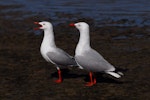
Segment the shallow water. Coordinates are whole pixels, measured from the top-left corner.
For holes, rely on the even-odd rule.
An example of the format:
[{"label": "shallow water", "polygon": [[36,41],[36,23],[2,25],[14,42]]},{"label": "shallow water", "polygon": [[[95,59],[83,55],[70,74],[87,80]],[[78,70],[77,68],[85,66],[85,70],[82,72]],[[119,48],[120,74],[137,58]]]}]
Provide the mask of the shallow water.
[{"label": "shallow water", "polygon": [[[3,10],[3,12],[16,11],[21,11],[26,12],[30,11],[33,13],[28,15],[23,15],[22,19],[23,18],[29,16],[41,14],[42,15],[50,18],[55,21],[55,23],[65,22],[65,21],[78,19],[79,18],[90,18],[94,19],[96,23],[100,25],[100,26],[107,25],[114,26],[112,25],[119,26],[132,26],[137,25],[141,26],[146,25],[150,25],[150,0],[88,0],[84,1],[78,0],[34,0],[10,0],[6,2],[6,0],[1,0],[0,3],[0,5],[10,5],[15,4],[24,5],[20,8],[7,9]],[[114,21],[122,21],[122,19],[126,19],[126,21],[122,23],[114,23]],[[72,14],[68,17],[62,16],[65,15],[69,15],[67,14]]]}]

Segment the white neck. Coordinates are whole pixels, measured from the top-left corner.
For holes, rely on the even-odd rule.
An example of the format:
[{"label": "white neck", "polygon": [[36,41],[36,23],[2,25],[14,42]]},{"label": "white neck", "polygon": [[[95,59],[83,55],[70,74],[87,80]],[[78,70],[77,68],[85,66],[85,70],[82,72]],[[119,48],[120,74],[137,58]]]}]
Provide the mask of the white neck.
[{"label": "white neck", "polygon": [[45,29],[44,31],[44,35],[43,40],[41,46],[42,48],[42,46],[46,48],[48,47],[53,48],[51,47],[56,47],[55,42],[54,36],[53,29]]},{"label": "white neck", "polygon": [[82,30],[78,30],[80,31],[80,36],[79,41],[76,48],[76,54],[80,54],[82,52],[91,48],[90,45],[90,39],[89,32],[89,28],[86,28]]}]

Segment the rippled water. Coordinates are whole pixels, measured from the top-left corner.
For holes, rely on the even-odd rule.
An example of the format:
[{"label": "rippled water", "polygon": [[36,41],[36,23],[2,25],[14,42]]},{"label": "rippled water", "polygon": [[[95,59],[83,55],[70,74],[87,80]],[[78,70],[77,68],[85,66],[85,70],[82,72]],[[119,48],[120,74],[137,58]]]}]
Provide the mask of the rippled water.
[{"label": "rippled water", "polygon": [[[6,2],[6,0],[1,0],[0,3],[0,5],[6,5],[15,4],[24,5],[20,8],[16,8],[8,10],[9,9],[7,9],[2,12],[17,11],[22,11],[26,12],[30,11],[32,12],[32,15],[36,15],[40,14],[44,16],[50,17],[52,19],[57,23],[62,22],[67,20],[71,20],[79,18],[91,18],[95,20],[97,22],[95,23],[102,24],[107,23],[109,26],[109,24],[113,25],[109,22],[123,20],[128,21],[117,25],[124,25],[128,26],[137,25],[150,25],[150,0],[83,0],[85,1],[81,0],[10,0]],[[71,14],[70,17],[65,17],[61,15],[64,14]],[[24,18],[27,15],[23,15]],[[31,14],[30,15],[27,16],[30,16]]]}]

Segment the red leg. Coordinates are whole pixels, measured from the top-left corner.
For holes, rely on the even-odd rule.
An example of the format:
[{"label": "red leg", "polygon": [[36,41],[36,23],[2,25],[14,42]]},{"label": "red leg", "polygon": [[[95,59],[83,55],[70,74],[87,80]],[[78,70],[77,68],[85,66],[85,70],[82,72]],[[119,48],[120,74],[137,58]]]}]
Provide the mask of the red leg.
[{"label": "red leg", "polygon": [[86,86],[93,86],[94,85],[92,72],[89,72],[90,82],[87,83]]},{"label": "red leg", "polygon": [[59,68],[58,73],[58,79],[54,81],[57,83],[61,83],[62,81],[61,70]]},{"label": "red leg", "polygon": [[96,84],[96,78],[94,76],[93,84]]}]

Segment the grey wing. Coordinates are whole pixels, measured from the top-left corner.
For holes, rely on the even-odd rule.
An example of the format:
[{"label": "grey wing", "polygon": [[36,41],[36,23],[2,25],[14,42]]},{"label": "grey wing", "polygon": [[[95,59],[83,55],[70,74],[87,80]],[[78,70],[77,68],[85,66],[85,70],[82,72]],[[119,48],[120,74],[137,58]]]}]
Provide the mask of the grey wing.
[{"label": "grey wing", "polygon": [[52,61],[56,64],[59,65],[67,66],[68,65],[75,65],[76,64],[74,58],[72,57],[64,51],[58,48],[57,49],[57,50],[53,52],[48,52],[47,55],[50,59]]},{"label": "grey wing", "polygon": [[115,69],[112,65],[103,58],[99,53],[92,49],[88,51],[85,52],[85,54],[84,52],[82,56],[75,56],[75,58],[78,64],[85,69],[89,70],[90,71],[98,72],[105,71],[114,71]]}]

